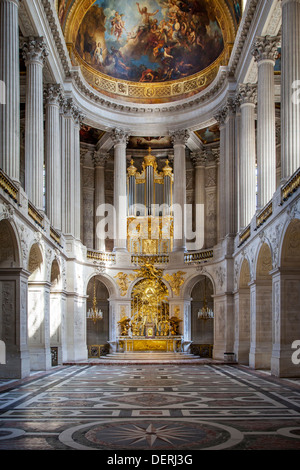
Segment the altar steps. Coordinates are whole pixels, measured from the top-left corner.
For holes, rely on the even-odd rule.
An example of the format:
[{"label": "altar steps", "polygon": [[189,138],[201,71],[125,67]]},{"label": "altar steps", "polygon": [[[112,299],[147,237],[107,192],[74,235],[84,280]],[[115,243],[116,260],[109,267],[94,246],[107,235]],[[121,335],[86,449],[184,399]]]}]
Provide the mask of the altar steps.
[{"label": "altar steps", "polygon": [[174,353],[172,352],[148,351],[146,352],[119,352],[111,353],[105,356],[101,356],[101,358],[90,358],[86,361],[82,361],[81,365],[118,365],[151,364],[209,364],[216,362],[209,358],[203,358],[188,353],[180,352]]}]

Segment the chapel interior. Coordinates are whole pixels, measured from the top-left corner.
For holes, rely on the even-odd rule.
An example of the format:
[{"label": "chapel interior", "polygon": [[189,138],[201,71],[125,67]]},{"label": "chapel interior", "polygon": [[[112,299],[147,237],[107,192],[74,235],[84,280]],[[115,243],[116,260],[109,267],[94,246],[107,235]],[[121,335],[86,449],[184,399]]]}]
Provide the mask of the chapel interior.
[{"label": "chapel interior", "polygon": [[240,364],[255,370],[266,370],[278,378],[300,378],[300,365],[291,358],[300,340],[300,97],[300,2],[295,0],[141,0],[140,4],[134,1],[98,0],[0,0],[0,353],[0,378],[24,379],[35,371],[51,371],[55,366],[111,360],[131,361],[155,355],[156,361],[193,358]]}]

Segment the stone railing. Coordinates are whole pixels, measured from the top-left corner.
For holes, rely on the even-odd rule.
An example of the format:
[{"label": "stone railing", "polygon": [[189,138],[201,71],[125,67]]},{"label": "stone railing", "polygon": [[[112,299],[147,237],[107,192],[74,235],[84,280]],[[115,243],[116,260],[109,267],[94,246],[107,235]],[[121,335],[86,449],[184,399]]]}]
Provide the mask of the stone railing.
[{"label": "stone railing", "polygon": [[282,204],[285,202],[299,189],[300,185],[300,168],[298,168],[298,169],[292,176],[285,184],[282,188],[282,193],[281,200]]},{"label": "stone railing", "polygon": [[111,264],[115,264],[116,260],[116,255],[112,253],[98,252],[99,251],[89,250],[87,252],[87,259],[89,260],[93,260],[104,263]]},{"label": "stone railing", "polygon": [[247,240],[250,238],[251,234],[251,225],[248,225],[239,235],[239,247],[243,245],[246,241]]},{"label": "stone railing", "polygon": [[272,216],[273,212],[273,203],[271,200],[260,212],[257,216],[256,219],[256,228],[258,229],[260,227]]},{"label": "stone railing", "polygon": [[214,253],[213,249],[209,249],[211,250],[203,250],[198,252],[190,253],[185,253],[184,258],[185,263],[188,264],[195,264],[212,259],[214,255]]},{"label": "stone railing", "polygon": [[44,229],[44,217],[35,207],[29,200],[28,202],[28,214],[36,223],[40,228]]},{"label": "stone railing", "polygon": [[135,265],[139,265],[144,263],[148,261],[152,264],[157,265],[164,265],[169,263],[169,255],[167,254],[160,254],[156,255],[132,255],[131,258],[131,263]]},{"label": "stone railing", "polygon": [[19,191],[17,187],[10,179],[1,168],[0,170],[0,186],[17,204],[18,200],[18,193]]}]

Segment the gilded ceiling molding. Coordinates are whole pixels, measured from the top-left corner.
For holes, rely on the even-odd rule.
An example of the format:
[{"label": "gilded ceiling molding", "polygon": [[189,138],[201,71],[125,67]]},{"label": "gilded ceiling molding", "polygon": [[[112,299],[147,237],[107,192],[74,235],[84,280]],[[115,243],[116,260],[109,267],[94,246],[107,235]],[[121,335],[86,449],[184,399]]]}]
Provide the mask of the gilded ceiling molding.
[{"label": "gilded ceiling molding", "polygon": [[66,55],[67,50],[66,46],[63,42],[63,36],[60,27],[54,4],[49,0],[41,0],[51,31],[66,78],[71,78],[78,91],[91,101],[108,109],[113,109],[120,112],[141,113],[167,113],[181,112],[186,109],[198,108],[203,103],[213,98],[222,88],[226,83],[229,77],[234,75],[244,45],[244,41],[248,34],[257,4],[259,0],[248,0],[249,6],[247,6],[246,15],[242,19],[242,31],[238,33],[238,42],[235,47],[234,56],[230,63],[230,71],[224,67],[220,72],[217,81],[210,86],[207,91],[204,91],[195,95],[195,99],[191,99],[185,102],[177,102],[159,106],[152,105],[148,107],[138,106],[128,103],[117,103],[110,100],[102,94],[91,87],[86,81],[80,72],[72,68],[70,58]]},{"label": "gilded ceiling molding", "polygon": [[98,71],[91,65],[84,61],[75,48],[78,32],[81,24],[85,16],[91,7],[95,4],[95,0],[78,0],[72,6],[67,18],[64,30],[64,35],[68,49],[73,65],[80,66],[83,77],[93,88],[109,97],[121,99],[125,101],[148,104],[162,103],[179,100],[185,97],[189,97],[202,91],[212,83],[217,76],[219,68],[228,64],[236,35],[235,26],[231,13],[225,0],[215,0],[216,8],[215,10],[216,18],[221,28],[224,42],[224,49],[220,56],[211,64],[203,70],[193,75],[176,80],[156,82],[154,83],[129,81],[112,77]]}]

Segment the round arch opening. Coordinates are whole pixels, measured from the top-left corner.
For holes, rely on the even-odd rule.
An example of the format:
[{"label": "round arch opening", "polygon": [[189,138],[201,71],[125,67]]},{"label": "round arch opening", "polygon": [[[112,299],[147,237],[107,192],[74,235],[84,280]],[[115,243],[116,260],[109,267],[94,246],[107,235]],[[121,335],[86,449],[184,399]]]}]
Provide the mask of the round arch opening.
[{"label": "round arch opening", "polygon": [[192,301],[191,302],[191,338],[192,344],[191,349],[192,353],[200,356],[201,357],[212,357],[214,338],[214,318],[204,318],[201,314],[202,309],[208,307],[212,312],[214,308],[214,299],[213,301],[214,289],[213,284],[209,277],[205,276],[201,276],[193,288],[191,294]]},{"label": "round arch opening", "polygon": [[87,288],[87,302],[86,311],[88,312],[95,305],[98,310],[102,312],[103,316],[102,319],[97,319],[87,318],[86,328],[87,334],[87,338],[88,356],[91,358],[96,358],[105,355],[109,352],[109,348],[108,344],[109,338],[109,293],[107,288],[103,282],[95,276],[89,280]]}]

